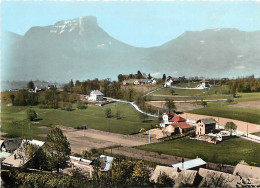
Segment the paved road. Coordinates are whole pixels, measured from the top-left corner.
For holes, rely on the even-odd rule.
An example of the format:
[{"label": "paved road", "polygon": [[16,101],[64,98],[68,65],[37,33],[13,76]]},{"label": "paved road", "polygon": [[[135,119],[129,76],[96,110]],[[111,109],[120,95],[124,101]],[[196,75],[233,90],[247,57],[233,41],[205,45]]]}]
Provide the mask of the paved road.
[{"label": "paved road", "polygon": [[146,114],[148,116],[158,118],[158,115],[147,113],[143,111],[137,106],[135,102],[131,102],[118,99],[111,98],[107,97],[107,99],[114,101],[120,102],[132,105],[137,111],[143,114]]}]

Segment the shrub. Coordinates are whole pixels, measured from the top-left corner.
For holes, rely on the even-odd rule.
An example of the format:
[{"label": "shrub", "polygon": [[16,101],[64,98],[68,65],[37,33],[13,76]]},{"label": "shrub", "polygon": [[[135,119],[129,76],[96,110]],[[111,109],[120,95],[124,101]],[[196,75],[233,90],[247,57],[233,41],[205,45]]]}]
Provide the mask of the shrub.
[{"label": "shrub", "polygon": [[36,119],[37,118],[37,114],[36,114],[35,110],[31,109],[28,109],[27,112],[26,116],[28,120],[32,121]]},{"label": "shrub", "polygon": [[85,104],[79,103],[77,106],[78,109],[82,110],[87,109],[88,106]]}]

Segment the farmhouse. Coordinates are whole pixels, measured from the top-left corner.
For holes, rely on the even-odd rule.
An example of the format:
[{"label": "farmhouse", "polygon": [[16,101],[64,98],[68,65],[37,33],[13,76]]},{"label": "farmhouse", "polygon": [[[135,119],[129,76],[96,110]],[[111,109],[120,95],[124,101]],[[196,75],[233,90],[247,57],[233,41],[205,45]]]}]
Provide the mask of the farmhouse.
[{"label": "farmhouse", "polygon": [[177,122],[172,124],[171,124],[166,127],[165,130],[166,131],[169,133],[174,133],[179,134],[179,133],[181,134],[186,132],[192,129],[192,127],[188,124],[185,122]]},{"label": "farmhouse", "polygon": [[88,100],[93,101],[102,101],[104,97],[104,94],[98,90],[92,90],[90,93],[90,95],[88,99]]},{"label": "farmhouse", "polygon": [[217,121],[216,123],[215,119],[211,118],[207,118],[203,119],[197,120],[196,130],[196,134],[198,135],[202,135],[211,133],[216,129],[216,125]]}]

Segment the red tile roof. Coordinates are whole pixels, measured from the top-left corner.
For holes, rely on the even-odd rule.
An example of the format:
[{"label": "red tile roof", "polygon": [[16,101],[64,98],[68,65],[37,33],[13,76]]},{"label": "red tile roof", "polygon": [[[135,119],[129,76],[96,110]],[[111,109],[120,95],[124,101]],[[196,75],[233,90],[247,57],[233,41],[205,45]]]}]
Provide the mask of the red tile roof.
[{"label": "red tile roof", "polygon": [[191,126],[185,122],[179,122],[177,123],[171,124],[172,126],[181,128],[182,129],[192,128],[191,127]]},{"label": "red tile roof", "polygon": [[203,80],[200,81],[201,83],[208,82],[210,81]]},{"label": "red tile roof", "polygon": [[168,121],[173,122],[184,122],[187,120],[179,116],[174,116],[173,118]]}]

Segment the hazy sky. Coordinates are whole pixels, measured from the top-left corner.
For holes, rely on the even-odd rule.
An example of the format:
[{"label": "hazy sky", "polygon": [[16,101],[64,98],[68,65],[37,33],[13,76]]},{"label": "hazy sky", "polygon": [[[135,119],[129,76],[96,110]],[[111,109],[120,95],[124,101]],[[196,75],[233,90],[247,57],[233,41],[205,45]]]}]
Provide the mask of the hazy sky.
[{"label": "hazy sky", "polygon": [[246,31],[251,31],[260,30],[260,2],[169,2],[90,2],[32,2],[20,1],[12,2],[4,1],[1,7],[1,29],[11,31],[23,35],[31,26],[42,26],[51,25],[58,21],[68,19],[92,15],[97,17],[100,26],[113,37],[131,45],[143,47],[147,47],[160,45],[180,35],[185,31],[190,30],[202,30],[210,28],[237,28]]}]

